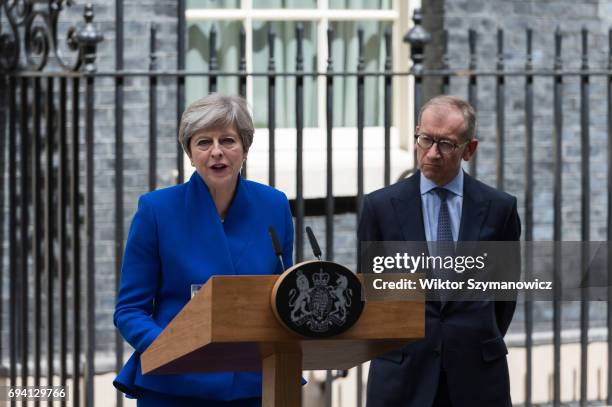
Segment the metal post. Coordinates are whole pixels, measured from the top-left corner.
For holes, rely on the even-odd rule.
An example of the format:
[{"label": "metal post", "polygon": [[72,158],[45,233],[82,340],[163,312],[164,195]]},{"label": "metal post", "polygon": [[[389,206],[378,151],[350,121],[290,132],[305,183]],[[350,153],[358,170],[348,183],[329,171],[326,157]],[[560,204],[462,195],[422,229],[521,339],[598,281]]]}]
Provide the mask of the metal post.
[{"label": "metal post", "polygon": [[[40,385],[42,352],[41,350],[42,311],[41,272],[43,265],[41,247],[43,240],[42,223],[40,206],[41,200],[41,187],[38,181],[42,179],[41,168],[41,118],[42,114],[41,101],[42,97],[41,84],[41,78],[33,78],[34,84],[33,114],[34,124],[33,128],[34,132],[32,140],[32,185],[31,185],[33,209],[32,214],[33,232],[32,239],[33,243],[32,266],[34,273],[34,378],[34,386]],[[40,404],[36,399],[35,406]]]},{"label": "metal post", "polygon": [[303,260],[303,243],[305,207],[303,192],[303,104],[304,79],[303,70],[303,35],[304,29],[302,24],[298,23],[296,27],[297,52],[296,55],[296,95],[295,99],[296,119],[296,217],[296,225],[295,229],[296,237],[296,261],[299,262]]},{"label": "metal post", "polygon": [[553,287],[555,291],[553,305],[553,406],[560,407],[561,357],[561,303],[559,294],[561,286],[561,273],[560,250],[559,243],[562,239],[562,145],[563,123],[563,77],[561,73],[562,67],[561,51],[562,35],[558,26],[555,32],[555,60],[554,67],[556,74],[554,78],[554,120],[553,124],[554,128],[553,142],[554,146],[554,181],[553,202],[554,210],[553,233],[554,246],[553,259]]},{"label": "metal post", "polygon": [[246,68],[247,70],[246,61],[246,32],[244,26],[241,26],[239,36],[239,55],[240,53],[238,69],[240,73],[239,80],[239,93],[243,98],[247,98],[247,89],[246,87],[247,83],[247,79]]},{"label": "metal post", "polygon": [[384,67],[385,71],[384,80],[384,185],[388,186],[391,181],[390,175],[391,169],[391,153],[390,155],[392,116],[392,101],[393,96],[392,85],[393,79],[391,72],[393,67],[392,52],[392,41],[391,30],[387,28],[384,35],[385,47],[385,63]]},{"label": "metal post", "polygon": [[363,198],[364,182],[364,135],[365,99],[364,90],[365,92],[365,77],[363,74],[365,68],[364,49],[364,32],[362,27],[359,27],[357,32],[358,36],[358,51],[356,92],[357,96],[356,105],[357,118],[357,199],[356,203],[358,220],[361,212],[361,206]]},{"label": "metal post", "polygon": [[[612,240],[612,75],[608,74],[607,78],[607,136],[608,140],[607,155],[608,172],[607,177],[607,226],[608,256],[607,260],[608,282],[608,287],[612,286],[612,258],[610,248],[610,243]],[[608,330],[607,351],[608,367],[612,366],[612,290],[608,288],[607,309],[607,326]],[[612,27],[608,32],[608,70],[612,72]],[[612,404],[612,375],[608,373],[607,380],[607,396],[606,400],[607,404]]]},{"label": "metal post", "polygon": [[[67,247],[68,238],[67,233],[67,204],[66,199],[68,190],[67,183],[62,181],[58,183],[58,199],[57,203],[58,219],[57,227],[58,235],[59,259],[58,266],[59,292],[59,311],[60,319],[59,336],[60,350],[59,383],[62,387],[67,385],[67,352],[68,330],[67,315],[68,311],[67,306],[67,288],[68,270]],[[58,180],[64,180],[68,178],[67,163],[67,88],[67,77],[60,77],[59,124],[59,138],[58,145],[59,149],[58,170]],[[60,404],[62,407],[66,406],[66,401],[62,400]]]},{"label": "metal post", "polygon": [[214,23],[211,27],[209,34],[209,76],[208,93],[212,93],[217,92],[217,75],[215,74],[219,69],[217,60],[216,39],[217,33]]},{"label": "metal post", "polygon": [[86,282],[86,322],[85,339],[86,343],[85,378],[85,407],[93,407],[94,403],[95,347],[95,262],[94,175],[94,76],[96,69],[96,54],[97,44],[103,40],[103,35],[98,31],[93,23],[94,16],[92,4],[86,4],[84,14],[85,23],[76,35],[77,42],[81,48],[81,53],[83,60],[83,69],[86,75],[85,102],[85,183],[86,190],[85,197],[85,224],[86,246],[86,263],[87,267]]},{"label": "metal post", "polygon": [[[0,170],[5,176],[8,172],[5,166],[6,162],[7,135],[6,130],[7,130],[8,96],[8,76],[2,74],[0,77],[0,106],[3,106],[0,110]],[[4,258],[5,260],[4,243],[0,247],[0,264],[3,264],[0,268],[0,293],[4,293],[4,283],[7,276],[5,275]],[[5,237],[4,230],[5,223],[4,210],[0,214],[0,242],[4,242]],[[5,196],[6,177],[0,177],[0,202],[5,202]],[[0,374],[5,381],[4,383],[6,386],[7,371],[4,365],[0,362]],[[0,338],[0,360],[4,360],[3,350],[6,349],[4,341]],[[5,332],[4,318],[0,317],[0,337]],[[0,315],[3,316],[5,311],[4,304],[4,298],[0,298]],[[2,15],[0,12],[0,19]]]},{"label": "metal post", "polygon": [[505,155],[504,151],[505,137],[505,77],[503,73],[504,67],[504,34],[502,30],[498,28],[497,35],[497,63],[496,67],[497,71],[496,90],[496,138],[497,142],[496,149],[496,158],[497,168],[496,172],[497,182],[497,189],[504,190],[504,171]]},{"label": "metal post", "polygon": [[268,34],[268,48],[269,52],[268,69],[268,90],[267,94],[268,100],[268,120],[269,142],[269,157],[268,166],[269,186],[275,186],[275,151],[276,147],[275,142],[275,135],[276,121],[275,117],[276,109],[275,97],[276,89],[275,60],[274,53],[275,33],[269,27]]},{"label": "metal post", "polygon": [[[9,383],[12,387],[17,385],[17,304],[16,300],[17,284],[16,286],[18,264],[17,253],[18,244],[17,241],[17,173],[17,126],[16,121],[17,111],[16,100],[17,80],[12,75],[9,79],[9,113],[8,118],[9,122],[8,131],[9,143],[8,160],[9,164],[8,175],[8,183],[9,221],[8,225],[9,243],[9,331],[16,333],[9,336]],[[9,405],[12,407],[16,406],[16,401],[12,400]]]},{"label": "metal post", "polygon": [[[327,34],[327,46],[328,50],[326,84],[326,209],[325,213],[326,225],[326,259],[333,262],[334,254],[334,207],[335,205],[333,193],[333,122],[334,118],[333,103],[334,96],[333,89],[334,78],[332,74],[333,70],[332,45],[333,44],[334,32],[332,27],[328,25]],[[327,374],[329,377],[330,373],[328,370]],[[328,390],[326,386],[326,396]],[[331,393],[330,395],[330,403],[331,401]]]},{"label": "metal post", "polygon": [[[476,50],[477,40],[477,32],[473,29],[469,29],[468,33],[469,53],[469,69],[471,73],[468,85],[468,100],[476,112],[478,107],[478,87],[477,83],[478,77],[474,72],[477,68],[477,54]],[[470,158],[469,167],[469,172],[473,177],[477,177],[477,162],[478,154],[477,152]]]},{"label": "metal post", "polygon": [[[412,66],[410,72],[414,77],[414,124],[418,123],[420,109],[423,104],[423,89],[424,53],[425,47],[431,40],[431,35],[423,28],[422,23],[423,16],[421,10],[418,8],[414,10],[413,19],[414,25],[408,33],[403,37],[403,41],[408,43],[411,51]],[[414,151],[414,162],[416,166],[416,148]]]},{"label": "metal post", "polygon": [[[185,39],[186,33],[186,19],[185,15],[186,7],[186,0],[178,0],[177,7],[177,17],[178,21],[177,28],[177,70],[180,72],[184,71],[185,67],[186,53]],[[180,119],[184,110],[185,102],[185,78],[184,74],[180,74],[177,78],[177,97],[176,101],[177,105],[176,117],[177,127],[177,134],[180,124]],[[177,183],[183,183],[185,178],[184,171],[184,153],[181,145],[177,142]]]},{"label": "metal post", "polygon": [[[45,184],[45,205],[44,210],[45,230],[44,241],[45,245],[44,250],[44,267],[46,279],[46,308],[47,318],[46,322],[47,346],[47,386],[53,386],[54,366],[54,324],[55,320],[54,299],[54,284],[56,268],[54,250],[54,209],[53,195],[54,197],[53,167],[54,131],[53,114],[54,110],[53,103],[53,90],[54,86],[52,77],[47,77],[46,102],[46,108],[47,112],[46,123],[46,142],[45,147],[46,153]],[[52,401],[49,400],[47,405],[52,406]]]},{"label": "metal post", "polygon": [[[364,104],[365,100],[365,79],[363,72],[365,68],[364,51],[364,33],[363,28],[359,27],[358,32],[358,44],[357,85],[357,189],[356,212],[357,216],[356,223],[358,224],[361,215],[364,185],[364,126],[365,108]],[[363,385],[362,381],[363,373],[363,367],[360,363],[356,368],[357,392],[357,407],[363,406]],[[359,259],[357,258],[356,264],[359,264]],[[359,256],[359,249],[356,254]]]},{"label": "metal post", "polygon": [[[444,29],[442,32],[442,62],[441,66],[442,70],[449,70],[448,41],[448,30]],[[441,94],[445,95],[449,93],[450,87],[450,74],[443,74],[442,78],[441,89]]]},{"label": "metal post", "polygon": [[[152,191],[156,189],[157,172],[157,84],[158,78],[154,75],[149,76],[149,158],[148,162],[149,166],[148,171],[149,187],[149,191]],[[157,26],[153,23],[150,28],[150,39],[149,72],[153,72],[157,70],[156,38]]]},{"label": "metal post", "polygon": [[[114,192],[115,212],[114,221],[115,225],[114,244],[115,267],[114,271],[115,285],[115,295],[118,295],[123,255],[124,227],[124,144],[124,113],[124,77],[118,74],[115,78],[115,178]],[[124,69],[124,5],[123,0],[115,0],[115,68],[118,72]],[[115,370],[118,374],[122,368],[124,355],[123,348],[123,339],[118,330],[115,330]],[[116,407],[123,407],[123,394],[116,390]]]},{"label": "metal post", "polygon": [[81,283],[81,257],[80,218],[79,161],[80,156],[79,149],[80,142],[79,127],[79,90],[80,82],[79,78],[72,79],[72,96],[71,105],[72,117],[71,164],[70,207],[72,223],[71,228],[71,234],[72,238],[71,245],[71,265],[73,300],[73,338],[72,383],[72,402],[73,407],[80,407],[81,391],[80,381],[81,367]]},{"label": "metal post", "polygon": [[[533,264],[532,260],[532,247],[530,243],[533,239],[533,153],[534,123],[533,88],[533,75],[530,74],[533,68],[532,63],[532,31],[529,27],[526,32],[526,38],[527,58],[525,66],[527,72],[525,84],[525,123],[526,137],[525,144],[526,158],[525,193],[525,239],[526,243],[525,268],[525,281],[531,281],[532,269]],[[526,363],[525,386],[525,407],[531,407],[532,399],[532,351],[533,319],[533,303],[528,292],[525,298],[525,339]]]},{"label": "metal post", "polygon": [[[582,176],[581,187],[581,242],[588,242],[590,238],[590,153],[589,116],[590,76],[584,71],[588,71],[588,33],[586,28],[582,28],[581,34],[582,42],[581,87],[580,107],[581,121],[581,172]],[[581,363],[580,368],[580,407],[586,407],[588,402],[587,386],[588,382],[588,343],[589,311],[589,300],[587,296],[588,276],[581,291],[580,326]],[[581,273],[587,273],[589,262],[588,251],[583,243],[581,252]]]},{"label": "metal post", "polygon": [[[239,50],[240,56],[239,61],[239,65],[238,69],[240,73],[239,78],[239,93],[242,97],[246,99],[247,86],[246,63],[246,33],[244,27],[245,26],[241,26],[239,37]],[[247,178],[247,161],[245,160],[242,166],[241,175],[243,178]]]},{"label": "metal post", "polygon": [[94,188],[94,113],[94,78],[91,74],[86,77],[85,100],[85,212],[86,265],[86,284],[85,288],[86,312],[86,319],[85,342],[86,346],[85,361],[85,407],[93,407],[94,403],[95,350],[95,233]]},{"label": "metal post", "polygon": [[28,276],[29,272],[28,263],[28,248],[30,244],[28,236],[29,220],[29,205],[28,180],[30,176],[28,169],[29,159],[30,154],[29,147],[31,141],[29,137],[28,126],[29,109],[28,108],[28,92],[29,82],[27,78],[22,77],[20,81],[21,108],[20,113],[20,150],[21,154],[20,159],[20,183],[21,187],[20,192],[20,249],[20,274],[18,279],[20,296],[20,311],[17,323],[20,327],[21,341],[20,353],[21,359],[21,385],[26,386],[28,382],[29,337],[28,326],[28,310],[29,306],[28,295]]}]

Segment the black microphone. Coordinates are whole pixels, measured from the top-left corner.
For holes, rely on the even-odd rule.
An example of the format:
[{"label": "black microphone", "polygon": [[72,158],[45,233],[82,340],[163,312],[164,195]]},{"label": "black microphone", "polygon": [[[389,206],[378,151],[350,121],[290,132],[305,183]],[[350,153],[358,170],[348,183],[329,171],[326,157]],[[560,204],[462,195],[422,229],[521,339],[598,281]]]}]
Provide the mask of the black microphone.
[{"label": "black microphone", "polygon": [[314,234],[312,230],[308,225],[305,229],[314,255],[319,261],[323,260],[321,258],[322,253],[318,243]]},{"label": "black microphone", "polygon": [[273,246],[275,253],[278,258],[280,262],[283,273],[285,271],[285,267],[282,256],[282,248],[278,239],[278,237],[275,230],[272,226],[269,226],[268,231],[269,234],[272,241]]}]

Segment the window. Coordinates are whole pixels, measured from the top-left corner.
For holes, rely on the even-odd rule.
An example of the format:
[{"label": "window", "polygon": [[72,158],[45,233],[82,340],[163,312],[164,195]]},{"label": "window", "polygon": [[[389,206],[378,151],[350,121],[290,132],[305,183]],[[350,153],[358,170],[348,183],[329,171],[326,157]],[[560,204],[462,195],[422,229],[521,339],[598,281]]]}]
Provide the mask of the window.
[{"label": "window", "polygon": [[[190,0],[187,11],[188,35],[187,70],[209,71],[209,36],[213,24],[217,33],[216,46],[219,71],[237,72],[239,56],[239,33],[242,26],[246,34],[246,63],[248,72],[267,72],[269,60],[268,33],[271,29],[275,34],[274,60],[276,72],[294,72],[296,67],[296,25],[300,22],[304,26],[303,49],[305,72],[325,72],[327,68],[327,27],[333,27],[332,59],[334,71],[356,71],[358,56],[357,27],[364,29],[364,57],[367,71],[383,70],[385,57],[384,33],[387,28],[392,28],[394,70],[408,70],[407,48],[403,53],[401,47],[408,48],[400,40],[408,29],[408,1],[397,0]],[[305,166],[313,165],[316,179],[311,186],[305,184],[305,195],[315,197],[324,196],[325,162],[325,126],[326,98],[324,77],[304,76],[304,93],[305,155],[312,154],[311,158],[304,157]],[[334,160],[334,178],[356,173],[356,139],[356,103],[346,103],[356,100],[356,77],[334,77],[334,151],[342,156]],[[295,77],[280,77],[276,78],[277,185],[292,197],[295,170],[295,124]],[[382,158],[374,160],[380,174],[372,184],[366,176],[366,191],[382,185],[382,170],[383,78],[366,77],[365,138],[366,149],[380,150]],[[267,128],[267,110],[256,106],[267,106],[267,76],[247,78],[247,99],[254,110],[255,125],[259,128]],[[265,130],[258,130],[253,148],[249,155],[249,177],[267,182],[267,139]],[[407,100],[406,78],[396,78],[394,84],[394,125],[392,137],[399,153],[401,128],[405,128],[405,116],[397,113],[402,110],[412,111]],[[208,77],[189,77],[187,81],[187,103],[208,92]],[[217,90],[226,93],[238,93],[238,78],[220,76],[217,80]],[[411,155],[404,151],[400,158],[392,156],[392,177],[411,166]],[[342,189],[339,181],[335,186],[335,194],[354,196],[356,185]],[[287,173],[287,179],[283,182],[282,173]]]}]

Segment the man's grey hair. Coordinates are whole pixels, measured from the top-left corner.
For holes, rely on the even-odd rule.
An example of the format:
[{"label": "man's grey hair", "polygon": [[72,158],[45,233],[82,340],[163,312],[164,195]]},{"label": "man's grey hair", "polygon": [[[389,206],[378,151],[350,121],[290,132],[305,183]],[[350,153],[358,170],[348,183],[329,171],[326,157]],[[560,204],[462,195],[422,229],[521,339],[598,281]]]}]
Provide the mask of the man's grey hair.
[{"label": "man's grey hair", "polygon": [[474,108],[472,107],[470,103],[456,96],[441,95],[432,98],[422,106],[419,112],[418,123],[420,127],[423,112],[429,108],[434,107],[444,107],[456,109],[462,114],[464,121],[464,129],[461,135],[465,141],[471,140],[475,138],[476,128],[476,116]]},{"label": "man's grey hair", "polygon": [[225,129],[231,127],[235,127],[241,140],[245,154],[248,151],[253,141],[254,129],[253,121],[246,102],[242,97],[232,95],[230,96],[217,93],[213,93],[195,101],[189,105],[182,115],[179,130],[178,139],[184,151],[191,157],[190,144],[191,137],[202,130]]}]

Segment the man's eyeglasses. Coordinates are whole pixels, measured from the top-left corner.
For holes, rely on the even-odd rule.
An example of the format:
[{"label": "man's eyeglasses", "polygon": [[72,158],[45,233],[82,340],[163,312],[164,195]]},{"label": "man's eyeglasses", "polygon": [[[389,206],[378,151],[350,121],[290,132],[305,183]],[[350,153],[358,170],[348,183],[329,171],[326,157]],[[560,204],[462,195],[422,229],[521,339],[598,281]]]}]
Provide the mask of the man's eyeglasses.
[{"label": "man's eyeglasses", "polygon": [[422,148],[426,150],[430,149],[434,144],[438,144],[438,149],[441,154],[450,154],[456,150],[457,148],[461,148],[468,144],[469,140],[465,142],[460,144],[456,144],[448,140],[443,139],[439,140],[435,140],[434,138],[424,134],[415,134],[416,143]]}]

